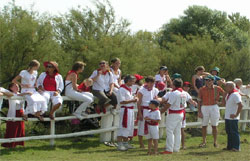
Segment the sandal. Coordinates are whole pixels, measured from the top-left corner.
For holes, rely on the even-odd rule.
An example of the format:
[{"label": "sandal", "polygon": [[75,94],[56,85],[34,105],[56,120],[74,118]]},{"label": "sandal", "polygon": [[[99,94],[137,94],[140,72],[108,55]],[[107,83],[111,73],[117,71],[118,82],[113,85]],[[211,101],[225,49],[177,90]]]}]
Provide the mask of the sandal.
[{"label": "sandal", "polygon": [[198,146],[201,148],[202,148],[206,147],[206,143],[202,143]]},{"label": "sandal", "polygon": [[35,116],[39,119],[37,120],[43,121],[44,121],[44,120],[43,116],[39,115],[40,116]]},{"label": "sandal", "polygon": [[28,116],[27,115],[23,115],[22,118],[25,122],[26,121],[28,120]]}]

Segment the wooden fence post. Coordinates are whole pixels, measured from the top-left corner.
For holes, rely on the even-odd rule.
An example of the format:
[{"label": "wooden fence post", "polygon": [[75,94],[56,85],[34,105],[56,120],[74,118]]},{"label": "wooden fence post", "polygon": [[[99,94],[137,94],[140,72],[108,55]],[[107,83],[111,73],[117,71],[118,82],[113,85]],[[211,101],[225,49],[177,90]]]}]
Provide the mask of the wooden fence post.
[{"label": "wooden fence post", "polygon": [[[107,128],[111,128],[113,124],[113,116],[112,114],[108,114],[110,115],[102,116],[101,121],[101,129]],[[106,132],[101,134],[100,135],[100,142],[110,142],[111,140],[111,133],[113,132]],[[109,106],[107,109],[107,111],[111,111],[110,110],[112,107],[113,106]]]},{"label": "wooden fence post", "polygon": [[[50,135],[55,135],[55,120],[51,120],[50,123]],[[55,144],[55,139],[50,139],[50,146],[54,146]],[[53,115],[55,119],[55,112]]]},{"label": "wooden fence post", "polygon": [[[241,115],[242,120],[244,120],[244,121],[248,119],[248,112],[249,110],[248,109],[244,109],[244,111],[243,109],[241,113],[242,117]],[[249,105],[249,99],[248,99],[244,97],[242,99],[243,108],[250,108]],[[242,123],[241,128],[242,131],[245,131],[246,129],[246,127],[247,123]]]}]

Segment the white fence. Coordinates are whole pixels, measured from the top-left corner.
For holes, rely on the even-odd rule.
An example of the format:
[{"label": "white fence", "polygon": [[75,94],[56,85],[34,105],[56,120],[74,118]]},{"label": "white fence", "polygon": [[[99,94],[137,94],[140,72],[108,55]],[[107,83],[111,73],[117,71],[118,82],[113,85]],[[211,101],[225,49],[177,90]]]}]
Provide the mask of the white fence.
[{"label": "white fence", "polygon": [[[72,133],[64,134],[56,134],[55,131],[55,122],[57,121],[68,120],[76,119],[76,116],[55,117],[55,120],[51,120],[48,118],[43,119],[46,121],[50,121],[50,135],[32,136],[26,137],[12,138],[4,139],[0,139],[0,143],[7,143],[21,141],[35,140],[46,139],[50,139],[50,145],[53,146],[55,145],[55,139],[62,138],[75,137],[93,134],[100,134],[100,141],[102,142],[107,141],[111,141],[111,140],[115,141],[117,136],[117,131],[119,123],[119,110],[115,110],[110,107],[106,114],[92,114],[85,117],[84,116],[85,119],[92,118],[101,117],[101,128],[96,130],[92,130]],[[243,132],[246,128],[246,124],[250,122],[250,120],[248,120],[248,112],[250,109],[250,99],[243,98],[243,105],[244,105],[241,118],[243,118],[238,122],[242,123],[242,128]],[[165,127],[165,114],[162,114],[162,119],[160,125],[160,137],[164,137]],[[22,118],[21,118],[0,117],[0,123],[1,125],[1,120],[10,121],[22,121]],[[189,122],[187,123],[187,127],[194,127],[201,126],[201,121],[196,121],[198,122]],[[8,99],[25,99],[22,97],[15,96],[10,98]],[[28,121],[40,121],[36,118],[28,118]],[[70,101],[72,100],[65,96],[63,96],[64,101]],[[226,108],[224,107],[220,107],[220,110],[224,110]],[[220,120],[219,124],[220,123],[224,123],[224,120]],[[187,109],[187,112],[193,112],[191,111]],[[7,99],[6,97],[3,98]],[[0,105],[1,107],[1,102]],[[137,111],[136,109],[135,112]]]}]

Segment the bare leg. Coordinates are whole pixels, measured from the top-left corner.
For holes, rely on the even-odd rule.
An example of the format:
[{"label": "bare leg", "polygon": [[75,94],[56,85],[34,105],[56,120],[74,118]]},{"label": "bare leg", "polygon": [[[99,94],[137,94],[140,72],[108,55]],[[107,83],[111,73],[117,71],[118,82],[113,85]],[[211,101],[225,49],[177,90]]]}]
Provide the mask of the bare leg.
[{"label": "bare leg", "polygon": [[54,120],[54,116],[53,115],[56,110],[59,109],[60,105],[61,107],[61,103],[59,103],[53,106],[51,111],[50,112],[49,116],[51,120]]},{"label": "bare leg", "polygon": [[139,143],[140,145],[141,146],[139,147],[144,149],[145,148],[144,145],[143,140],[143,136],[139,136],[138,134]]},{"label": "bare leg", "polygon": [[185,131],[184,130],[186,129],[182,128],[181,129],[181,137],[182,149],[185,149]]},{"label": "bare leg", "polygon": [[203,140],[203,144],[206,144],[206,140],[207,130],[207,126],[203,126],[202,129],[202,134]]},{"label": "bare leg", "polygon": [[149,155],[153,154],[151,152],[152,143],[152,139],[148,139],[148,155]]},{"label": "bare leg", "polygon": [[214,140],[214,146],[217,147],[217,135],[218,131],[216,126],[212,126],[212,132]]},{"label": "bare leg", "polygon": [[158,154],[158,139],[153,139],[154,147],[154,154]]}]

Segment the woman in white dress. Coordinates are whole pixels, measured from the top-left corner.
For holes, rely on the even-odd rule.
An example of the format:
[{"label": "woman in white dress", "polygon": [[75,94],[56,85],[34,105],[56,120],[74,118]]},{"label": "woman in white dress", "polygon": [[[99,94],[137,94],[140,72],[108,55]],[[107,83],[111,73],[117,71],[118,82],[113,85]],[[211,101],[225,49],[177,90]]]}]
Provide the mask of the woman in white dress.
[{"label": "woman in white dress", "polygon": [[[25,95],[25,98],[27,102],[27,106],[23,117],[24,120],[28,120],[27,119],[28,114],[31,114],[38,118],[40,121],[44,121],[43,116],[42,116],[47,110],[47,106],[45,98],[39,94],[36,90],[36,81],[38,74],[37,70],[39,69],[40,65],[40,63],[36,60],[32,60],[29,64],[29,66],[27,70],[22,70],[19,75],[15,77],[12,81],[12,82],[17,84],[21,86],[21,93],[25,93],[29,92],[33,94],[31,95]],[[21,80],[21,82],[18,81]]]},{"label": "woman in white dress", "polygon": [[65,95],[72,99],[83,102],[76,110],[73,114],[74,115],[79,119],[81,120],[83,119],[82,115],[86,115],[85,112],[87,107],[94,101],[94,97],[92,93],[88,92],[81,92],[78,88],[77,79],[78,81],[78,74],[83,72],[85,64],[85,63],[78,61],[80,62],[77,62],[73,65],[72,70],[69,71],[66,77],[65,82]]},{"label": "woman in white dress", "polygon": [[119,70],[121,63],[121,62],[119,58],[115,58],[111,60],[111,72],[113,73],[114,85],[114,90],[113,88],[114,93],[118,94],[117,93],[118,89],[120,88],[121,82],[121,78],[122,74],[120,68]]}]

